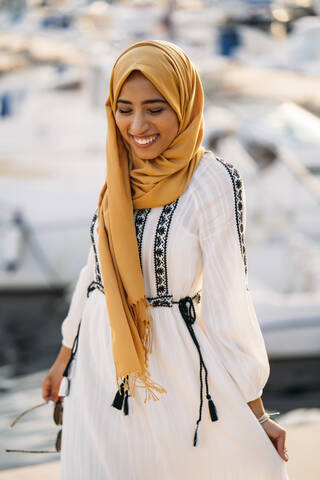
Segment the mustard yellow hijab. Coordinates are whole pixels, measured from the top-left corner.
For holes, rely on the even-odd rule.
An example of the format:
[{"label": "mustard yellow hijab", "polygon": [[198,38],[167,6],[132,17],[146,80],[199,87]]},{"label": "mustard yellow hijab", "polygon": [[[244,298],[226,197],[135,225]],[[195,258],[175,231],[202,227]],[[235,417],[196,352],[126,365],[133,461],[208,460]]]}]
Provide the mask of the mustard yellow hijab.
[{"label": "mustard yellow hijab", "polygon": [[[107,177],[99,197],[98,214],[98,250],[109,318],[111,328],[113,356],[116,369],[116,381],[119,388],[119,380],[124,381],[126,389],[130,389],[131,396],[135,397],[135,387],[145,388],[145,402],[151,398],[155,400],[159,399],[155,392],[166,393],[165,389],[150,378],[148,358],[152,350],[151,321],[150,306],[146,298],[138,250],[134,219],[134,209],[152,208],[170,203],[178,198],[186,189],[204,151],[201,145],[203,133],[203,90],[198,74],[185,53],[174,44],[163,41],[143,41],[133,45],[123,52],[116,61],[111,74],[109,96],[105,104],[108,126],[106,147]],[[157,158],[150,160],[140,159],[123,140],[115,122],[116,103],[123,84],[134,69],[140,71],[155,87],[167,101],[178,117],[179,127],[177,135],[167,149]]]}]

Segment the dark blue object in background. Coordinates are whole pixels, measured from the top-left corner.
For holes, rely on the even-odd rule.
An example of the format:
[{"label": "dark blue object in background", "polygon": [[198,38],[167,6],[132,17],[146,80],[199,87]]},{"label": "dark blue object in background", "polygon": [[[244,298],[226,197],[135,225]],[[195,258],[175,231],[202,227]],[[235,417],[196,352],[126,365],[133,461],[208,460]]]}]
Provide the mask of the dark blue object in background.
[{"label": "dark blue object in background", "polygon": [[219,49],[219,53],[224,56],[232,56],[235,48],[241,44],[240,40],[240,36],[237,31],[236,26],[230,25],[226,25],[222,27],[221,26],[218,39]]},{"label": "dark blue object in background", "polygon": [[0,116],[3,117],[7,117],[11,115],[12,113],[12,97],[10,93],[11,92],[6,91],[1,94],[0,112]]},{"label": "dark blue object in background", "polygon": [[73,20],[70,15],[51,15],[53,16],[48,16],[44,18],[41,22],[41,27],[47,29],[47,28],[51,28],[64,29],[69,28]]}]

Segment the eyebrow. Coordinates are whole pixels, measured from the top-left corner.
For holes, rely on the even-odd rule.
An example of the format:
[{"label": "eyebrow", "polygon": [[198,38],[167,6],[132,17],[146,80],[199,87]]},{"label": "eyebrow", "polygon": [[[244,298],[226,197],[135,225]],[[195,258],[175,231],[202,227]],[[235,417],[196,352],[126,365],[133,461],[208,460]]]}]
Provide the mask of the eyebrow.
[{"label": "eyebrow", "polygon": [[[159,98],[160,99],[152,99],[146,100],[142,102],[143,105],[147,104],[162,103],[167,104],[167,101]],[[117,101],[117,103],[120,103],[132,105],[132,102],[119,98]]]}]

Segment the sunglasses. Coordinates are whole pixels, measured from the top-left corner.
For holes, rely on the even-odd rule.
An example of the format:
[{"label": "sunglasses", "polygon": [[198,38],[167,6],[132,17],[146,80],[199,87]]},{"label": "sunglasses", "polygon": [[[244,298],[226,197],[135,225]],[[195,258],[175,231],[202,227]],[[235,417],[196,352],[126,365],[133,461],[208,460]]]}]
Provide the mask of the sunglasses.
[{"label": "sunglasses", "polygon": [[[57,436],[55,443],[55,450],[28,450],[8,449],[3,450],[9,453],[58,453],[61,451],[62,429],[60,429]],[[62,426],[63,410],[63,404],[59,399],[55,404],[53,413],[53,417],[54,423],[58,426]],[[49,403],[44,402],[40,404],[30,408],[21,413],[11,424],[10,426],[11,430],[19,421],[23,416],[32,411]]]}]

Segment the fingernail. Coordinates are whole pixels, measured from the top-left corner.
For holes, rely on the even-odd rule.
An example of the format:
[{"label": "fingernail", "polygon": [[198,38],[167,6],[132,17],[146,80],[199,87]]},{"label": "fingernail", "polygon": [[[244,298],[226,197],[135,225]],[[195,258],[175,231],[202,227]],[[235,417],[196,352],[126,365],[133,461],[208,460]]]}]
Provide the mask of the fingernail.
[{"label": "fingernail", "polygon": [[287,461],[288,459],[289,458],[287,454],[284,454],[284,455],[286,459]]}]

